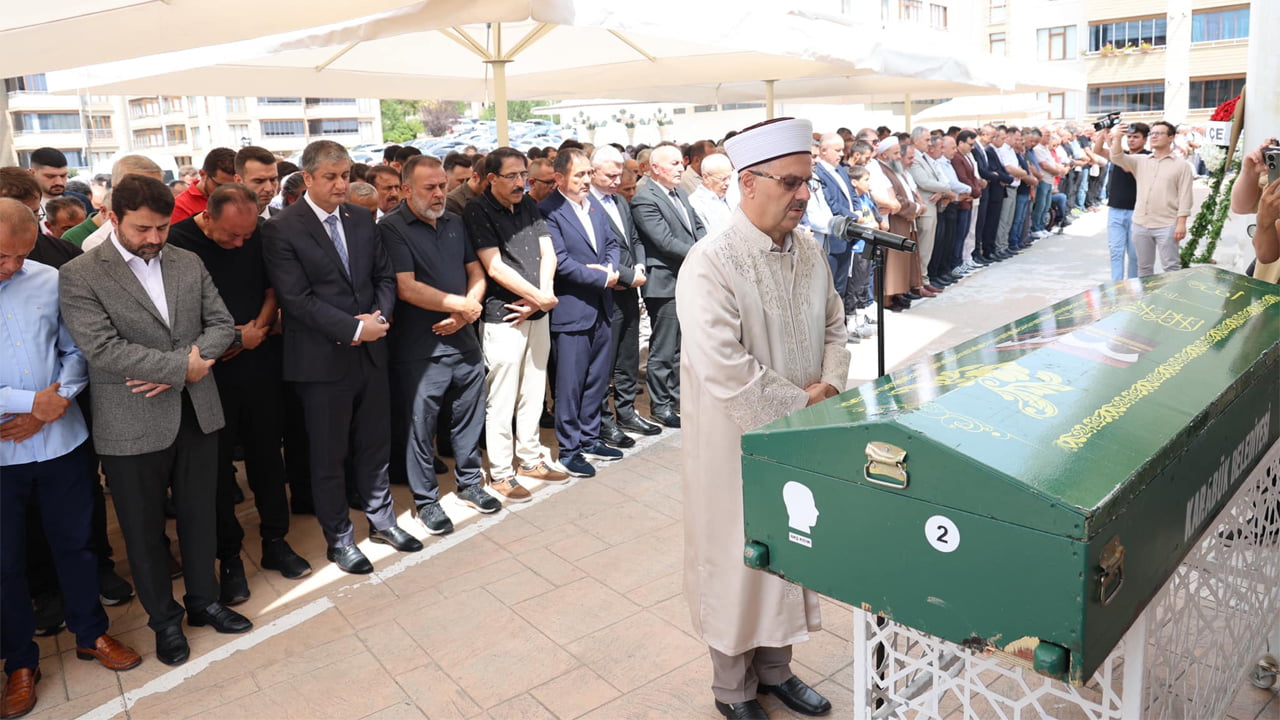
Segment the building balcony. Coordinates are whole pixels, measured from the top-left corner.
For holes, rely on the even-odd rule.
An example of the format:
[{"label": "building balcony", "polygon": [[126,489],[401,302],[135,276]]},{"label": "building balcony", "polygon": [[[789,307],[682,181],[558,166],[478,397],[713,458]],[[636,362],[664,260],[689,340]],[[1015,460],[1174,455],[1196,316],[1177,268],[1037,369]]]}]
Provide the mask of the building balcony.
[{"label": "building balcony", "polygon": [[1086,74],[1090,84],[1107,83],[1120,83],[1164,78],[1166,71],[1166,49],[1162,46],[1147,50],[1129,49],[1110,52],[1105,51],[1086,55]]},{"label": "building balcony", "polygon": [[19,151],[36,149],[42,147],[80,147],[84,146],[85,136],[83,130],[70,130],[68,131],[16,131],[13,136],[14,148]]},{"label": "building balcony", "polygon": [[64,111],[80,109],[80,100],[75,96],[57,95],[39,92],[16,91],[8,93],[8,111],[13,112],[36,111]]}]

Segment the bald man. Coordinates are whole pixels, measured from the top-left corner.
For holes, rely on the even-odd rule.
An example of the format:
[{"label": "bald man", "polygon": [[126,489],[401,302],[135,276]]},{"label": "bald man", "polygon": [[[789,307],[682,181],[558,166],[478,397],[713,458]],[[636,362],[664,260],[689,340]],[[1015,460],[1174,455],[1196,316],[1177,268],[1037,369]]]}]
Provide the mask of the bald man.
[{"label": "bald man", "polygon": [[732,213],[732,208],[726,198],[728,189],[733,176],[733,167],[728,157],[721,153],[714,153],[704,157],[701,162],[701,182],[689,197],[690,203],[694,208],[707,230],[708,235],[715,233],[727,224]]}]

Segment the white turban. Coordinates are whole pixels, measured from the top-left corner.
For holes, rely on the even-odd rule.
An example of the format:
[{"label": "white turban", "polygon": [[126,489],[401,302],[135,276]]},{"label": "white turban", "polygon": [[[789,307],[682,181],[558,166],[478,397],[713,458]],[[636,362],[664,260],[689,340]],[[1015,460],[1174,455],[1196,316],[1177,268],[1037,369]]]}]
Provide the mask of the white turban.
[{"label": "white turban", "polygon": [[878,142],[875,151],[875,156],[881,156],[891,149],[900,145],[900,141],[895,136],[891,135]]},{"label": "white turban", "polygon": [[779,118],[749,127],[725,141],[724,146],[726,153],[736,169],[741,170],[788,155],[803,153],[808,155],[813,142],[812,123],[808,120],[789,118]]}]

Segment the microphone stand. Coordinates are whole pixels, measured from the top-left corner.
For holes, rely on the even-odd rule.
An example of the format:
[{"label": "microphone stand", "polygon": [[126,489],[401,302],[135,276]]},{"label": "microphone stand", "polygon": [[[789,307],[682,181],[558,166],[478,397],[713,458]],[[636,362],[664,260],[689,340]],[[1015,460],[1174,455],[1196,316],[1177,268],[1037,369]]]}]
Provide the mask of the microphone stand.
[{"label": "microphone stand", "polygon": [[877,320],[877,377],[886,376],[885,349],[884,303],[885,251],[882,245],[874,244],[872,251],[872,259],[874,266],[875,298],[877,306],[876,310]]}]

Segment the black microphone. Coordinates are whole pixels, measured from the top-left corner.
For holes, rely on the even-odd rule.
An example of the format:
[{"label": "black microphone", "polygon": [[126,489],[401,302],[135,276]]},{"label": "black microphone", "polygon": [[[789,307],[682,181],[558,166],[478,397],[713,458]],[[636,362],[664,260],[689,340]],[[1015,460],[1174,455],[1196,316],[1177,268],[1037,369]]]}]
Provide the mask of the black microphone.
[{"label": "black microphone", "polygon": [[905,252],[910,252],[915,250],[917,243],[909,238],[858,224],[853,218],[842,216],[837,216],[832,218],[830,226],[831,234],[850,242],[865,241],[866,247],[865,252],[869,252],[874,246],[879,246],[894,250]]}]

